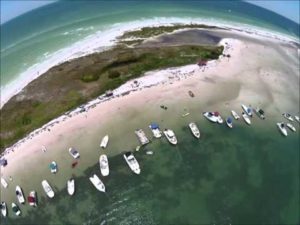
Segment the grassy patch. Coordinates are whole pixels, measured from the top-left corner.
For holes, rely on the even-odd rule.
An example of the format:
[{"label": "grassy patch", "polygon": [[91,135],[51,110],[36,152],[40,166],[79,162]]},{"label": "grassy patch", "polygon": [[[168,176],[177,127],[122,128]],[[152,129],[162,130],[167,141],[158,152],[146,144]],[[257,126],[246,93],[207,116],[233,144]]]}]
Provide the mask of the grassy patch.
[{"label": "grassy patch", "polygon": [[[19,101],[17,96],[11,99],[1,110],[0,122],[1,126],[1,151],[6,147],[12,144],[30,132],[62,114],[104,93],[110,89],[114,89],[131,79],[141,76],[147,71],[197,63],[198,60],[203,59],[207,60],[212,59],[216,59],[223,53],[223,47],[217,46],[186,46],[172,46],[125,48],[116,48],[103,52],[80,58],[60,65],[51,69],[46,73],[31,83],[26,90],[26,97]],[[168,31],[171,28],[161,28]],[[148,28],[143,31],[149,33]]]}]

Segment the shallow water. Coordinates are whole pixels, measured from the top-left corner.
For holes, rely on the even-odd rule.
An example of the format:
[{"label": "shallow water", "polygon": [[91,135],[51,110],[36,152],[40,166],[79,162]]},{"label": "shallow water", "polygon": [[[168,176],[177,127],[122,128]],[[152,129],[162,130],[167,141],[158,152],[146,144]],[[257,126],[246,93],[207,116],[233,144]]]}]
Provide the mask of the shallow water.
[{"label": "shallow water", "polygon": [[[98,192],[90,183],[88,176],[95,172],[100,176],[98,163],[84,171],[83,176],[76,176],[76,194],[72,197],[68,196],[66,190],[57,191],[54,199],[48,200],[39,193],[39,206],[35,209],[26,208],[31,210],[18,220],[10,214],[13,218],[2,220],[2,224],[100,224],[102,220],[110,224],[238,224],[291,224],[299,221],[299,205],[295,199],[299,199],[299,180],[295,179],[299,170],[299,132],[290,134],[287,138],[282,138],[270,119],[264,121],[257,118],[253,119],[254,125],[248,126],[242,121],[235,122],[235,129],[230,130],[224,125],[213,124],[202,118],[197,122],[202,132],[200,140],[196,140],[191,134],[187,126],[181,125],[194,118],[188,117],[181,120],[177,126],[172,126],[176,133],[179,141],[178,146],[172,146],[164,139],[154,140],[143,149],[134,153],[140,164],[142,172],[140,176],[134,175],[129,169],[121,155],[113,156],[109,158],[111,172],[109,176],[102,179],[108,189],[106,194]],[[154,151],[153,155],[146,155],[145,149]]]}]

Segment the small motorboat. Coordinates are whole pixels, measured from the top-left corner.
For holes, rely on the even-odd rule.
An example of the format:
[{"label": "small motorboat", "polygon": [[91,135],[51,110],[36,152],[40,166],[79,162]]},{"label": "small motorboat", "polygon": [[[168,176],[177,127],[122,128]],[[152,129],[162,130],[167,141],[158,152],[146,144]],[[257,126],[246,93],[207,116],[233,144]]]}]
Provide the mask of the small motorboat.
[{"label": "small motorboat", "polygon": [[206,118],[210,121],[216,123],[222,124],[223,122],[223,120],[219,112],[204,112],[203,114],[205,118]]},{"label": "small motorboat", "polygon": [[292,116],[290,115],[292,114],[286,113],[281,114],[284,115],[282,116],[289,120],[293,122],[294,120]]},{"label": "small motorboat", "polygon": [[100,155],[99,160],[100,169],[102,176],[108,176],[109,174],[109,165],[107,156],[105,154],[101,154],[103,155]]},{"label": "small motorboat", "polygon": [[8,184],[6,180],[2,177],[1,178],[1,183],[4,188],[7,188],[8,186]]},{"label": "small motorboat", "polygon": [[74,196],[75,190],[75,180],[72,178],[68,180],[67,183],[67,188],[68,194],[72,196],[73,194]]},{"label": "small motorboat", "polygon": [[2,215],[4,217],[8,216],[7,215],[7,207],[5,202],[1,202],[0,206]]},{"label": "small motorboat", "polygon": [[54,161],[52,161],[49,165],[49,167],[52,174],[53,172],[53,174],[57,173],[58,167],[57,168],[57,163]]},{"label": "small motorboat", "polygon": [[242,116],[245,122],[249,125],[251,124],[251,120],[250,119],[246,113],[242,112]]},{"label": "small motorboat", "polygon": [[288,136],[287,131],[283,122],[278,123],[276,124],[283,136],[287,136],[287,134]]},{"label": "small motorboat", "polygon": [[264,119],[265,119],[265,112],[261,109],[258,107],[256,107],[255,110],[255,112],[259,118]]},{"label": "small motorboat", "polygon": [[233,128],[233,119],[230,117],[229,116],[226,120],[226,123],[229,128]]},{"label": "small motorboat", "polygon": [[200,136],[200,131],[196,124],[197,123],[191,122],[193,123],[189,123],[189,125],[188,125],[194,137],[198,138],[199,140]]},{"label": "small motorboat", "polygon": [[109,140],[109,136],[107,135],[103,137],[100,145],[101,148],[106,148]]},{"label": "small motorboat", "polygon": [[16,195],[18,200],[20,204],[24,204],[25,202],[25,200],[23,192],[20,186],[16,186]]},{"label": "small motorboat", "polygon": [[291,131],[296,132],[296,128],[290,123],[287,123],[286,125]]},{"label": "small motorboat", "polygon": [[231,113],[235,120],[238,120],[240,117],[236,112],[232,110]]},{"label": "small motorboat", "polygon": [[152,132],[154,137],[157,138],[161,138],[162,136],[162,132],[161,132],[158,124],[156,123],[152,123],[149,125],[149,129],[150,128]]},{"label": "small motorboat", "polygon": [[68,149],[70,155],[75,159],[78,159],[80,156],[79,152],[74,148],[72,146],[70,149],[69,147],[69,151]]},{"label": "small motorboat", "polygon": [[48,182],[47,180],[43,180],[42,183],[41,183],[44,190],[46,194],[49,198],[53,198],[55,194],[52,188]]},{"label": "small motorboat", "polygon": [[123,156],[126,162],[132,171],[137,174],[140,174],[141,170],[140,171],[140,167],[138,162],[134,156],[131,152],[126,152]]},{"label": "small motorboat", "polygon": [[91,182],[95,187],[96,189],[102,192],[105,192],[105,187],[103,183],[100,179],[95,173],[93,176],[89,177],[89,178]]},{"label": "small motorboat", "polygon": [[28,199],[27,197],[29,205],[35,207],[37,206],[37,196],[35,191],[31,191],[29,194]]},{"label": "small motorboat", "polygon": [[299,116],[294,116],[296,121],[298,121],[300,124],[300,120]]},{"label": "small motorboat", "polygon": [[171,144],[176,145],[177,143],[177,139],[173,130],[169,129],[165,129],[163,132],[167,139]]},{"label": "small motorboat", "polygon": [[241,106],[244,111],[248,116],[252,117],[253,116],[252,112],[252,108],[250,107],[245,106],[247,105],[242,104]]},{"label": "small motorboat", "polygon": [[12,211],[16,214],[14,215],[20,216],[21,215],[21,211],[17,204],[13,203],[12,204]]}]

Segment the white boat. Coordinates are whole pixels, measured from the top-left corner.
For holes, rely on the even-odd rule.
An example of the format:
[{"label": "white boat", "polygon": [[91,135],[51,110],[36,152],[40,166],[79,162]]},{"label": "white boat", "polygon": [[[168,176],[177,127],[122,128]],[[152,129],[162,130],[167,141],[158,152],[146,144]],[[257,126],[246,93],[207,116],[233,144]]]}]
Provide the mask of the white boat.
[{"label": "white boat", "polygon": [[131,152],[126,152],[123,156],[128,165],[133,172],[137,174],[140,174],[141,170],[140,169],[139,163],[138,162],[134,156]]},{"label": "white boat", "polygon": [[279,123],[276,124],[280,131],[284,136],[287,136],[287,131],[283,122]]},{"label": "white boat", "polygon": [[5,202],[1,202],[1,204],[0,204],[2,216],[5,217],[7,216],[7,207]]},{"label": "white boat", "polygon": [[31,191],[29,194],[28,198],[27,199],[30,206],[36,207],[37,205],[37,199],[36,192],[35,191]]},{"label": "white boat", "polygon": [[106,148],[109,140],[109,136],[107,135],[103,137],[100,145],[101,148]]},{"label": "white boat", "polygon": [[100,179],[95,173],[93,176],[89,177],[89,178],[92,183],[96,188],[98,190],[102,192],[105,192],[105,187],[103,183]]},{"label": "white boat", "polygon": [[229,128],[233,128],[233,121],[231,117],[229,117],[226,119],[226,123]]},{"label": "white boat", "polygon": [[24,204],[25,202],[25,200],[23,192],[20,186],[16,186],[16,192],[17,198],[20,204]]},{"label": "white boat", "polygon": [[236,112],[232,110],[231,113],[235,120],[238,120],[240,117]]},{"label": "white boat", "polygon": [[299,116],[294,116],[296,121],[298,121],[300,124],[300,120]]},{"label": "white boat", "polygon": [[284,117],[289,120],[292,121],[294,121],[293,117],[288,113],[284,113],[282,114],[283,116]]},{"label": "white boat", "polygon": [[171,144],[176,145],[177,143],[177,139],[173,130],[169,129],[165,129],[163,132],[166,137]]},{"label": "white boat", "polygon": [[142,129],[139,129],[135,131],[135,133],[137,136],[142,146],[143,145],[148,144],[150,142],[145,133]]},{"label": "white boat", "polygon": [[159,125],[155,123],[151,123],[149,126],[149,128],[150,128],[152,132],[154,137],[156,138],[160,138],[162,137],[162,133],[159,128]]},{"label": "white boat", "polygon": [[244,111],[248,116],[252,117],[253,116],[252,112],[252,108],[250,107],[245,106],[247,105],[242,104],[241,106]]},{"label": "white boat", "polygon": [[55,174],[56,172],[57,174],[57,163],[54,161],[52,161],[49,166],[50,168],[51,173]]},{"label": "white boat", "polygon": [[145,152],[147,153],[145,154],[149,155],[153,155],[153,151],[149,151],[151,150]]},{"label": "white boat", "polygon": [[197,126],[196,123],[192,122],[193,123],[189,123],[189,127],[192,133],[195,137],[199,139],[200,137],[200,131]]},{"label": "white boat", "polygon": [[80,156],[79,152],[74,148],[70,147],[72,148],[68,148],[70,149],[68,150],[70,154],[74,159],[78,159]]},{"label": "white boat", "polygon": [[102,176],[108,176],[109,174],[109,165],[107,156],[105,154],[101,154],[103,155],[100,155],[99,160],[100,169]]},{"label": "white boat", "polygon": [[75,190],[75,180],[72,178],[68,180],[67,183],[67,188],[68,194],[72,196],[73,194],[74,196]]},{"label": "white boat", "polygon": [[218,123],[222,124],[223,122],[223,120],[219,112],[205,112],[203,113],[204,117],[205,117],[210,121],[216,123]]},{"label": "white boat", "polygon": [[4,188],[7,188],[8,186],[8,184],[6,180],[2,177],[1,178],[1,183]]},{"label": "white boat", "polygon": [[287,123],[286,125],[291,131],[296,132],[296,128],[290,123]]},{"label": "white boat", "polygon": [[251,120],[250,119],[246,113],[242,112],[242,116],[245,122],[249,125],[251,124]]},{"label": "white boat", "polygon": [[52,188],[48,182],[47,180],[43,180],[42,183],[41,183],[44,190],[46,194],[49,198],[53,198],[55,194]]},{"label": "white boat", "polygon": [[12,211],[16,214],[14,215],[20,216],[21,215],[21,211],[17,204],[13,203],[12,204]]},{"label": "white boat", "polygon": [[255,112],[259,118],[264,119],[265,119],[265,112],[261,109],[258,107],[256,107],[255,110]]}]

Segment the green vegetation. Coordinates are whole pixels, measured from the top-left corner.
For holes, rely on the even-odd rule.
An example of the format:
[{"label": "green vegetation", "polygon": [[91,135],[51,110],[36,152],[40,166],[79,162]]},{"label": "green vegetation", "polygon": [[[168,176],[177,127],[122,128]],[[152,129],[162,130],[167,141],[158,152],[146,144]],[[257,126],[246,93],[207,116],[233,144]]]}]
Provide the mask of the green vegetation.
[{"label": "green vegetation", "polygon": [[[118,47],[107,51],[83,57],[64,63],[53,68],[32,82],[25,88],[24,92],[20,93],[7,102],[1,110],[1,115],[0,119],[1,129],[0,135],[1,141],[1,151],[35,129],[40,127],[54,118],[104,93],[110,89],[114,89],[129,80],[140,76],[147,71],[196,63],[201,59],[204,60],[216,59],[223,53],[223,46],[211,46],[185,45],[183,46],[168,46],[146,47],[139,46],[134,48]],[[160,27],[158,30],[147,28],[142,29],[143,35],[148,36],[159,34],[163,31],[171,32],[175,28]],[[129,32],[126,34],[132,36]]]},{"label": "green vegetation", "polygon": [[[125,34],[120,37],[120,39],[133,38],[147,38],[157,36],[166,33],[170,33],[177,30],[189,28],[191,29],[194,28],[194,29],[201,28],[208,28],[210,29],[219,28],[215,26],[211,26],[200,24],[188,24],[190,25],[182,24],[175,24],[172,26],[167,26],[149,27],[145,27],[139,30],[126,32]],[[133,41],[129,41],[129,45],[131,43],[133,43]]]}]

